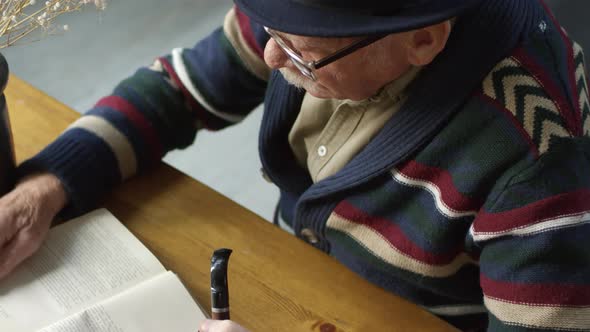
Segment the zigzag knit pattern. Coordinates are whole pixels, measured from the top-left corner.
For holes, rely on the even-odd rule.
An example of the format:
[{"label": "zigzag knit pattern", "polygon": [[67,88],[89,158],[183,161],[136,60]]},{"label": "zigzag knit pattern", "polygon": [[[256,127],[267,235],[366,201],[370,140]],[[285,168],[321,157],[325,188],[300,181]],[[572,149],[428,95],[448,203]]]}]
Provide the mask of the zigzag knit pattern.
[{"label": "zigzag knit pattern", "polygon": [[579,102],[580,108],[582,112],[582,117],[584,132],[585,135],[590,135],[590,105],[589,96],[588,81],[586,76],[586,72],[584,60],[585,59],[583,49],[579,44],[574,42],[573,44],[575,69],[575,75],[576,83],[578,87],[579,97]]},{"label": "zigzag knit pattern", "polygon": [[556,137],[572,137],[560,113],[557,104],[548,97],[543,87],[535,77],[526,71],[516,58],[511,57],[502,61],[497,65],[483,82],[483,91],[485,95],[499,102],[513,115],[517,122],[521,124],[541,155],[549,149],[551,138]]}]

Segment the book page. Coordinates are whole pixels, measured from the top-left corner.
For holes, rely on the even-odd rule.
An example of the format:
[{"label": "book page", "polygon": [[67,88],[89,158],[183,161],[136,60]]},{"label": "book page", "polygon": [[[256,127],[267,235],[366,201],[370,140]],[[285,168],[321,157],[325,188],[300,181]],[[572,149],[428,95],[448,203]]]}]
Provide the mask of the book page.
[{"label": "book page", "polygon": [[166,272],[141,284],[54,324],[40,330],[39,332],[160,332],[164,331],[185,332],[196,332],[200,323],[205,316],[175,274],[171,272]]},{"label": "book page", "polygon": [[[100,209],[51,229],[45,242],[36,254],[31,257],[8,278],[0,282],[0,331],[10,331],[16,326],[22,331],[33,331],[50,324],[72,313],[77,312],[87,307],[165,271],[157,259],[107,210]],[[5,327],[10,326],[10,330]]]}]

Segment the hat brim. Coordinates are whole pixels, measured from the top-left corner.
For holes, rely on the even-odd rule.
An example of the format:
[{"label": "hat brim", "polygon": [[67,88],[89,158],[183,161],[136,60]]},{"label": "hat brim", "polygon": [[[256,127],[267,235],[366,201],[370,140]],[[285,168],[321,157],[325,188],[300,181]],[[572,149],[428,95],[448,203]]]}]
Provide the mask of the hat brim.
[{"label": "hat brim", "polygon": [[403,32],[438,23],[450,18],[457,16],[481,2],[483,0],[431,0],[427,5],[412,7],[390,16],[378,16],[355,13],[350,11],[334,10],[307,6],[290,0],[234,0],[238,7],[255,22],[276,30],[297,35],[325,37],[346,37]]}]

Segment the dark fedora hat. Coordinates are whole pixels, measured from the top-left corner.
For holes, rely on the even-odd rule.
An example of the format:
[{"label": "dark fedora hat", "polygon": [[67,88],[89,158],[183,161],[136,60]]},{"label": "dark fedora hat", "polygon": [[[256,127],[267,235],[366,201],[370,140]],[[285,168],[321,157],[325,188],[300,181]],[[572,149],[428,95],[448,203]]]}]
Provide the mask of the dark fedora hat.
[{"label": "dark fedora hat", "polygon": [[461,14],[470,8],[485,0],[234,0],[240,9],[253,20],[263,25],[279,31],[298,35],[332,37],[338,37],[393,33],[406,31],[438,23]]}]

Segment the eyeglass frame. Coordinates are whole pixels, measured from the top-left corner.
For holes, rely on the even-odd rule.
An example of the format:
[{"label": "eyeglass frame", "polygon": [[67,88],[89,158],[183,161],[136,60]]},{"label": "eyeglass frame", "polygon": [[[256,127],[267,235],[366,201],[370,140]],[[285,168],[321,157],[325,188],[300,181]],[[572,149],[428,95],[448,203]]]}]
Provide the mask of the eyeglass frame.
[{"label": "eyeglass frame", "polygon": [[389,35],[387,34],[373,35],[360,40],[342,48],[332,54],[315,61],[305,61],[298,52],[292,49],[278,33],[278,32],[269,28],[264,25],[264,29],[293,63],[304,76],[314,81],[317,80],[314,71],[330,64],[356,51],[380,40]]}]

